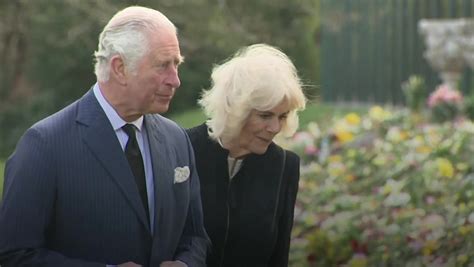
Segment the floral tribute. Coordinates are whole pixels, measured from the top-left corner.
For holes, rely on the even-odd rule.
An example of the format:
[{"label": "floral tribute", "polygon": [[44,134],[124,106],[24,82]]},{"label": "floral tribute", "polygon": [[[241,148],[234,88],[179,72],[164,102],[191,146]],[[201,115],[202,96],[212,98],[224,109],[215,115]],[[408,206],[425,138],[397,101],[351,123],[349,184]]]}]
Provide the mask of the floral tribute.
[{"label": "floral tribute", "polygon": [[441,85],[432,93],[431,93],[428,99],[428,106],[432,113],[433,120],[440,122],[448,121],[452,120],[461,115],[462,111],[463,98],[461,93],[458,90],[451,88],[447,85]]},{"label": "floral tribute", "polygon": [[[412,113],[405,109],[392,110],[376,106],[363,115],[351,113],[333,121],[326,129],[322,129],[315,123],[310,123],[307,129],[296,134],[285,146],[299,153],[302,160],[300,186],[295,213],[290,259],[290,266],[351,266],[355,267],[374,266],[474,266],[474,124],[470,119],[440,120],[445,123],[432,123],[428,120],[413,119]],[[449,88],[441,87],[429,97],[430,108],[447,103],[459,103],[460,96],[452,92]]]}]

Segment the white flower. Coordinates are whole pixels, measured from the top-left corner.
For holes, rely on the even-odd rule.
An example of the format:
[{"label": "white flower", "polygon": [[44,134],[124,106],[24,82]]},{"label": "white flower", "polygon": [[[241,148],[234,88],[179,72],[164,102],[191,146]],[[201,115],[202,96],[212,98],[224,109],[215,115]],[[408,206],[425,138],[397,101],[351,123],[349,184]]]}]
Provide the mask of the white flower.
[{"label": "white flower", "polygon": [[385,206],[394,207],[403,206],[407,204],[410,201],[411,197],[408,193],[401,192],[397,193],[393,192],[395,193],[391,193],[384,201]]},{"label": "white flower", "polygon": [[471,212],[469,216],[468,215],[468,219],[469,223],[474,224],[474,212]]}]

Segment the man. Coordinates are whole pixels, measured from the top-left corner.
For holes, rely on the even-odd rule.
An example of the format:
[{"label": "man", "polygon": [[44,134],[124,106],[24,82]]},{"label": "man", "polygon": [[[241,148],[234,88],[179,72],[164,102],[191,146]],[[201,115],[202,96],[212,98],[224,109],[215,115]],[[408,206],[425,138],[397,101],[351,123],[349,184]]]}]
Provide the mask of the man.
[{"label": "man", "polygon": [[191,146],[184,130],[158,114],[167,110],[176,88],[180,86],[178,67],[182,60],[175,26],[159,11],[141,7],[129,7],[117,13],[109,22],[100,35],[95,68],[98,82],[79,100],[55,114],[35,124],[24,135],[6,164],[5,173],[4,198],[0,210],[0,266],[203,266],[208,242],[203,226],[199,184]]}]

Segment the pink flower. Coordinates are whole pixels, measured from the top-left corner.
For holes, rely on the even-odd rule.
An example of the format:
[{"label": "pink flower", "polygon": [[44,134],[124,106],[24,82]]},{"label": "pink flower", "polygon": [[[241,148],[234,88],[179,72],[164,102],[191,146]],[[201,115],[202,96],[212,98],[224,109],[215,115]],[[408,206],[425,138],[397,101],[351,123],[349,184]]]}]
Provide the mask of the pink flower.
[{"label": "pink flower", "polygon": [[427,196],[425,200],[427,204],[431,205],[435,203],[436,199],[432,196]]},{"label": "pink flower", "polygon": [[314,144],[310,144],[305,147],[304,152],[307,155],[311,155],[309,156],[316,155],[318,152],[318,150]]},{"label": "pink flower", "polygon": [[299,144],[304,144],[306,145],[311,144],[314,142],[313,137],[309,132],[301,131],[303,132],[297,132],[294,136],[293,138],[294,142],[295,142]]},{"label": "pink flower", "polygon": [[455,104],[463,102],[462,101],[462,96],[458,90],[453,89],[449,86],[445,84],[441,84],[443,85],[438,86],[436,90],[430,94],[429,98],[428,99],[428,106],[431,108],[441,103],[451,103]]}]

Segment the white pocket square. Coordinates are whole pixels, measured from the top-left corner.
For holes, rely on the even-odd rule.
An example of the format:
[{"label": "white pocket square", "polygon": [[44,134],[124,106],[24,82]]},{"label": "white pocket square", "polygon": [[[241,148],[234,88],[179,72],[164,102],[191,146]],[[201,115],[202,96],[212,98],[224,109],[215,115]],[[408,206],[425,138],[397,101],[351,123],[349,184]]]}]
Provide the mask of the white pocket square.
[{"label": "white pocket square", "polygon": [[175,168],[174,173],[174,183],[181,183],[185,181],[189,178],[190,172],[188,165],[183,167],[179,167]]}]

